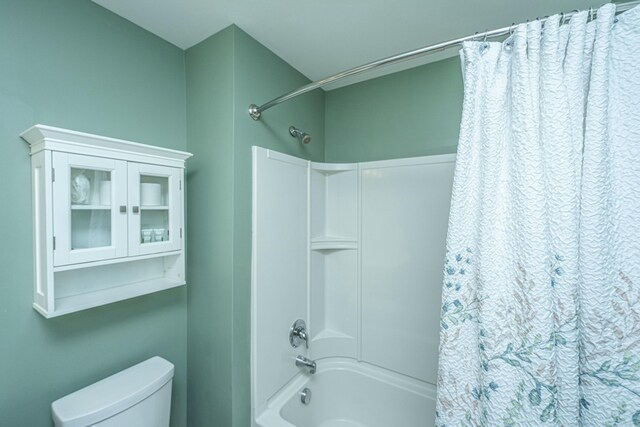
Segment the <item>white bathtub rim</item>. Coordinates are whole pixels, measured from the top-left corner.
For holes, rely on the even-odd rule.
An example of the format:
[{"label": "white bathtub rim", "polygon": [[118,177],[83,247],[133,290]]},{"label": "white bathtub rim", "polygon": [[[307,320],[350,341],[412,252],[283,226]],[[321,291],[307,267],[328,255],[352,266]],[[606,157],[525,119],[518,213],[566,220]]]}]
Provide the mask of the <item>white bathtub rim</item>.
[{"label": "white bathtub rim", "polygon": [[[332,357],[317,360],[316,376],[328,371],[338,371],[342,370],[356,373],[378,381],[384,382],[390,385],[432,400],[436,400],[436,387],[432,384],[408,377],[364,362],[360,362],[350,358]],[[311,378],[311,374],[301,371],[267,401],[266,409],[256,416],[255,420],[259,426],[278,427],[297,427],[282,418],[280,414],[282,409],[289,401],[294,396],[298,393]]]}]

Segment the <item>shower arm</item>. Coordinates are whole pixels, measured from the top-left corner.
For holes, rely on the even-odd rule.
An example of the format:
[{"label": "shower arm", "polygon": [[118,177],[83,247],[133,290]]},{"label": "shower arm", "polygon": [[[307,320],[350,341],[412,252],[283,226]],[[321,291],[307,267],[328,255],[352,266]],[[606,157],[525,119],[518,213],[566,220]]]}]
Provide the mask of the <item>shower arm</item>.
[{"label": "shower arm", "polygon": [[[389,65],[403,62],[455,47],[461,46],[464,42],[476,40],[484,40],[510,34],[513,30],[513,24],[511,26],[493,30],[439,43],[392,56],[359,66],[350,69],[325,78],[308,84],[274,99],[260,106],[252,103],[249,107],[249,114],[253,120],[259,120],[263,112],[279,104],[303,94],[343,79]],[[635,0],[616,4],[616,14],[621,13],[634,7],[640,4],[640,0]],[[562,13],[563,19],[568,19],[579,12],[574,11]],[[539,19],[540,22],[545,22],[549,17]],[[593,16],[595,16],[595,11],[590,9]]]}]

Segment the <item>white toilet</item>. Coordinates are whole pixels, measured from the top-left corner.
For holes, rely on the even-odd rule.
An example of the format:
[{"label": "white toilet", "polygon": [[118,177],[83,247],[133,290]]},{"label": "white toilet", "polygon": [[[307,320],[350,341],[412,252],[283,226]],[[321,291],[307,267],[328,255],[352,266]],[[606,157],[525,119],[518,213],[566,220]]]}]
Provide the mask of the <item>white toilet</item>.
[{"label": "white toilet", "polygon": [[51,405],[55,427],[85,427],[89,426],[110,427],[168,427],[170,420],[171,391],[174,365],[162,358],[156,356],[57,400]]}]

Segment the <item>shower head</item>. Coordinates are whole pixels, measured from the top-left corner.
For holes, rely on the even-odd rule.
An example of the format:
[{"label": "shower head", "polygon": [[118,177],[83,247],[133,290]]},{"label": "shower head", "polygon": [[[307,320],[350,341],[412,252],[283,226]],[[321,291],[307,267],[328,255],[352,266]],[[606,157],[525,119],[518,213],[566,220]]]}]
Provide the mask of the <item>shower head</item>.
[{"label": "shower head", "polygon": [[295,128],[294,126],[290,126],[289,131],[290,135],[293,137],[297,137],[300,142],[304,144],[308,144],[311,140],[311,136],[307,133],[304,132],[299,129]]}]

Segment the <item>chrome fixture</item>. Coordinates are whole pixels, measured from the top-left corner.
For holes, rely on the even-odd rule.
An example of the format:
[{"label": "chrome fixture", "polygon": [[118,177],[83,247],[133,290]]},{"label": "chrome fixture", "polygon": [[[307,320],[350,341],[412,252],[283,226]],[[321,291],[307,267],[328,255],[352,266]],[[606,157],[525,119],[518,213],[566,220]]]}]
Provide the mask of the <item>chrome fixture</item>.
[{"label": "chrome fixture", "polygon": [[[256,121],[260,119],[262,112],[274,106],[293,98],[316,89],[346,78],[386,66],[418,58],[429,54],[441,52],[446,49],[460,47],[465,41],[475,41],[484,38],[492,38],[508,35],[513,32],[513,24],[511,26],[475,34],[456,39],[443,42],[392,56],[359,66],[350,69],[333,75],[317,81],[309,83],[295,90],[280,96],[262,105],[251,104],[248,110],[250,117]],[[616,14],[622,13],[640,4],[640,0],[633,0],[616,4]],[[562,17],[563,21],[569,19],[579,11],[563,12]],[[543,24],[548,18],[548,17],[537,19]],[[595,11],[591,9],[591,21],[595,16]]]},{"label": "chrome fixture", "polygon": [[300,367],[304,367],[308,368],[311,374],[315,374],[316,370],[316,362],[301,355],[298,355],[295,362],[296,366]]},{"label": "chrome fixture", "polygon": [[289,340],[292,347],[297,348],[304,340],[307,350],[309,347],[308,339],[309,339],[306,329],[306,324],[303,319],[298,319],[293,324],[290,329],[289,336]]},{"label": "chrome fixture", "polygon": [[305,405],[308,405],[310,402],[312,395],[311,391],[309,388],[305,388],[299,393],[300,395],[301,402]]},{"label": "chrome fixture", "polygon": [[290,126],[289,131],[290,135],[293,137],[297,137],[300,142],[304,144],[308,144],[311,140],[311,136],[307,133],[304,132],[299,129],[295,128],[294,126]]}]

